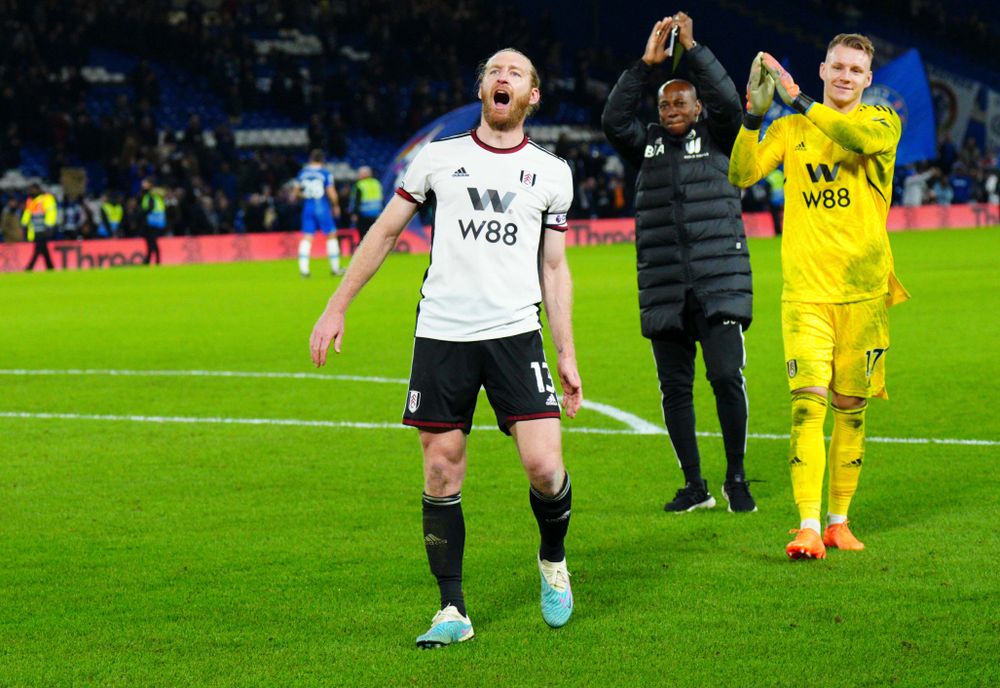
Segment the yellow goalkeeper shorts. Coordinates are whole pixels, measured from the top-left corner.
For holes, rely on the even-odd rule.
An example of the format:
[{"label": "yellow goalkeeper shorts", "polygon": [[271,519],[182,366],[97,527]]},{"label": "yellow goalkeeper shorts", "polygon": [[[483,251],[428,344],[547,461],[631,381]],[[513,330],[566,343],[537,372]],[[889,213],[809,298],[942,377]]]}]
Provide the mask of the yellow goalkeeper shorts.
[{"label": "yellow goalkeeper shorts", "polygon": [[885,387],[885,356],[889,346],[888,316],[886,302],[883,296],[859,302],[843,304],[782,302],[783,338],[789,389],[794,390],[807,387],[823,387],[845,396],[888,399]]}]

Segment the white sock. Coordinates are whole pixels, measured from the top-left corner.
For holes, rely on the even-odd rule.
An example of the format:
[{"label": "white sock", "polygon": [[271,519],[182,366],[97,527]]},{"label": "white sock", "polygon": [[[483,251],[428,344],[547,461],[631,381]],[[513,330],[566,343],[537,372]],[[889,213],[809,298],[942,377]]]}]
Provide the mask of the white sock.
[{"label": "white sock", "polygon": [[335,237],[327,238],[326,245],[327,254],[329,258],[332,271],[338,271],[340,268],[340,261],[339,240]]},{"label": "white sock", "polygon": [[846,523],[848,519],[846,515],[832,514],[828,514],[828,524],[831,525]]},{"label": "white sock", "polygon": [[298,254],[299,256],[299,269],[302,274],[310,274],[310,257],[312,240],[305,238],[300,241]]},{"label": "white sock", "polygon": [[816,519],[802,519],[800,525],[800,529],[811,529],[818,533],[821,533],[821,528],[820,521]]}]

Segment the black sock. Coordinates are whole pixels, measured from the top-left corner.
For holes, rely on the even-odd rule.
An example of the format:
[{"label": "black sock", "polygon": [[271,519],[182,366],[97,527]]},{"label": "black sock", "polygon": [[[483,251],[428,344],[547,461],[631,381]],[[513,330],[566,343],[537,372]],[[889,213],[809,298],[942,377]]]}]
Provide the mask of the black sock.
[{"label": "black sock", "polygon": [[558,562],[565,559],[564,541],[568,528],[571,511],[571,502],[572,494],[570,480],[567,472],[564,478],[563,486],[557,495],[550,497],[542,494],[532,487],[529,492],[531,507],[537,521],[541,538],[539,553],[539,558],[552,562]]},{"label": "black sock", "polygon": [[443,497],[433,497],[423,493],[423,522],[424,542],[430,568],[439,585],[442,609],[449,604],[454,605],[461,615],[466,615],[464,596],[462,590],[462,568],[465,538],[465,526],[461,503],[461,491],[455,494]]}]

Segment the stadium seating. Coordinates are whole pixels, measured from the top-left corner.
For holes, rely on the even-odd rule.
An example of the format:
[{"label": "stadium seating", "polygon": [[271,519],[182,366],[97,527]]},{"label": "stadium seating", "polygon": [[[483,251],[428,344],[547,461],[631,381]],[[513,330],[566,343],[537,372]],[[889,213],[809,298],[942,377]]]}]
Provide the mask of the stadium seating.
[{"label": "stadium seating", "polygon": [[[834,21],[811,0],[772,0],[766,9],[734,0],[705,0],[692,10],[697,38],[710,46],[738,84],[757,49],[766,45],[795,72],[806,90],[818,90],[815,68],[830,33],[842,30],[861,30],[901,45],[917,45],[928,60],[954,72],[1000,84],[998,72],[930,38],[911,22],[889,20],[885,11],[895,0],[880,0],[866,4],[861,10],[843,13]],[[227,100],[212,85],[212,77],[176,63],[167,64],[129,51],[143,49],[137,41],[117,40],[105,32],[90,46],[81,72],[88,84],[85,107],[95,122],[117,113],[123,95],[131,105],[136,100],[130,77],[143,56],[157,79],[161,96],[153,111],[157,128],[182,132],[196,114],[210,144],[213,129],[224,124],[232,129],[238,146],[294,149],[301,158],[309,144],[305,110],[298,116],[263,97],[263,105],[242,108],[240,116],[231,120],[226,112]],[[580,96],[586,89],[574,88],[581,56],[586,53],[584,75],[605,92],[626,64],[635,59],[645,39],[648,24],[658,17],[654,8],[625,13],[613,2],[596,2],[592,12],[579,12],[575,0],[553,0],[542,7],[529,0],[514,0],[509,4],[529,21],[544,25],[548,17],[560,17],[552,26],[553,35],[564,41],[560,54],[546,63],[550,69],[561,67],[563,74],[547,74],[546,93],[561,92],[531,123],[535,127],[567,125],[596,131],[602,98]],[[283,73],[308,74],[313,84],[326,83],[341,68],[350,80],[363,75],[373,49],[360,24],[345,26],[331,55],[324,55],[321,39],[307,29],[251,25],[248,34],[255,50],[250,69],[257,83],[266,83]],[[364,128],[369,122],[348,122],[346,154],[334,160],[352,169],[362,164],[383,169],[397,148],[412,132],[393,125],[379,135]],[[26,177],[52,178],[52,152],[30,140],[22,146],[20,172]],[[378,98],[390,100],[393,111],[406,112],[414,98],[414,83],[404,79],[391,82],[391,98],[385,91],[389,84],[378,83]],[[91,191],[102,192],[109,174],[98,162],[81,162],[71,153],[55,162],[85,166]],[[326,93],[321,106],[309,108],[324,113],[345,107],[350,95]],[[455,85],[443,78],[429,80],[430,95],[450,94]],[[977,0],[953,0],[953,10],[970,15],[981,8]],[[474,64],[461,64],[464,81],[471,83]],[[993,16],[985,18],[994,32],[1000,31],[1000,20]],[[609,155],[611,149],[602,141],[596,143],[598,152]],[[404,68],[419,74],[418,60]]]}]

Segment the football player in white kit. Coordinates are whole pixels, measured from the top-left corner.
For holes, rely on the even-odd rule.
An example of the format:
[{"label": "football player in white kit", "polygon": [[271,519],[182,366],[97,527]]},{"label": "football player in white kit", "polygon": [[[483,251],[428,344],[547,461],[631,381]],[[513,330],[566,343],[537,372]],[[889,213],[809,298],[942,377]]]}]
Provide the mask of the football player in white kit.
[{"label": "football player in white kit", "polygon": [[477,87],[483,105],[480,124],[470,132],[427,144],[414,158],[396,192],[360,246],[346,274],[313,329],[309,344],[314,365],[324,366],[330,345],[340,353],[348,304],[374,274],[417,209],[426,202],[435,203],[431,258],[420,292],[410,383],[402,423],[419,428],[424,470],[423,521],[427,557],[440,589],[441,605],[428,631],[415,640],[420,648],[442,647],[474,637],[461,586],[465,534],[461,489],[467,466],[466,448],[478,392],[484,386],[501,430],[512,436],[530,483],[529,498],[542,538],[538,554],[542,617],[552,628],[566,624],[574,607],[564,546],[571,508],[571,482],[562,461],[560,409],[542,345],[539,304],[544,303],[555,348],[566,416],[575,417],[583,399],[571,325],[572,282],[565,254],[566,215],[572,202],[573,182],[569,164],[525,137],[524,122],[540,102],[539,79],[532,62],[518,50],[504,48],[482,64]]}]

